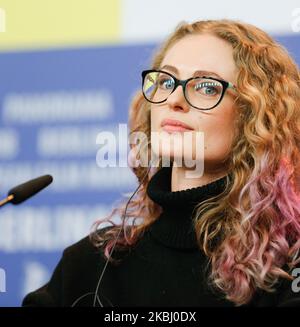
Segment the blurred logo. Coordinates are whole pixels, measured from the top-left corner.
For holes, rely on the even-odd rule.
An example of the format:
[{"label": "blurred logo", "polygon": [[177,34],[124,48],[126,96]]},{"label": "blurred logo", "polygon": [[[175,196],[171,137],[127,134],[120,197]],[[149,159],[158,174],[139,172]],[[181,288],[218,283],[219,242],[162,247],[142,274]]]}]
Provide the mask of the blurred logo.
[{"label": "blurred logo", "polygon": [[293,32],[300,32],[300,8],[295,8],[292,12],[292,16],[295,18],[292,20],[291,27]]},{"label": "blurred logo", "polygon": [[4,269],[2,268],[0,268],[0,293],[5,293],[6,291],[6,273]]},{"label": "blurred logo", "polygon": [[45,284],[49,278],[50,273],[46,267],[38,262],[34,261],[28,261],[25,266],[24,277],[23,292],[22,296],[24,296],[28,293],[33,291]]},{"label": "blurred logo", "polygon": [[6,14],[4,9],[2,8],[0,8],[0,32],[3,32],[3,34],[6,30]]}]

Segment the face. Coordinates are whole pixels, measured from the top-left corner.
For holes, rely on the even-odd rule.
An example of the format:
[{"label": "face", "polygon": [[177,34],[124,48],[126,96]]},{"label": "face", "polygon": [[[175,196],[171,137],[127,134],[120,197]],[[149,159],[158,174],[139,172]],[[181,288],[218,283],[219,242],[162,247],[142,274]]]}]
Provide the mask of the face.
[{"label": "face", "polygon": [[[182,87],[178,86],[165,102],[158,104],[151,104],[151,139],[152,149],[156,156],[164,158],[170,158],[170,162],[181,158],[184,166],[184,160],[195,161],[202,161],[206,172],[215,173],[224,170],[224,164],[230,152],[234,134],[234,122],[236,115],[236,110],[234,103],[236,92],[231,89],[227,89],[221,102],[214,109],[203,111],[195,108],[188,104],[184,96]],[[173,45],[167,52],[161,64],[160,69],[170,73],[178,79],[187,79],[200,74],[195,71],[206,71],[203,75],[225,80],[236,85],[237,70],[233,58],[233,51],[231,45],[218,37],[208,34],[199,34],[185,37]],[[172,132],[172,127],[162,126],[164,119],[178,120],[189,126],[191,130]],[[153,135],[155,135],[156,142],[153,142]]]}]

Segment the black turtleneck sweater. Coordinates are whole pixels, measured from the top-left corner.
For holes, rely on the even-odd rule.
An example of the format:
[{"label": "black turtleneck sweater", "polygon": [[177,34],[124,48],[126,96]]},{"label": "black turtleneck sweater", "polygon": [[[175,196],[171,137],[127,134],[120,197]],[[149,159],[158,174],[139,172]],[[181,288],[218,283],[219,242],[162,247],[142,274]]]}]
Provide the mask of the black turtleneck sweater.
[{"label": "black turtleneck sweater", "polygon": [[[148,185],[147,194],[151,199],[162,207],[162,213],[155,222],[151,225],[138,242],[124,257],[119,265],[108,264],[99,288],[98,296],[103,306],[124,307],[163,307],[192,306],[196,307],[211,306],[235,306],[232,302],[225,299],[225,295],[210,287],[207,278],[209,271],[208,259],[198,247],[192,222],[192,214],[195,204],[222,192],[225,188],[226,176],[205,185],[171,193],[171,168],[163,166],[151,179]],[[27,295],[23,301],[24,306],[92,306],[97,284],[106,262],[98,249],[93,246],[87,237],[64,250],[63,255],[48,283],[39,289]],[[279,282],[276,293],[269,293],[258,291],[248,306],[300,306],[300,293],[292,293],[290,281]]]}]

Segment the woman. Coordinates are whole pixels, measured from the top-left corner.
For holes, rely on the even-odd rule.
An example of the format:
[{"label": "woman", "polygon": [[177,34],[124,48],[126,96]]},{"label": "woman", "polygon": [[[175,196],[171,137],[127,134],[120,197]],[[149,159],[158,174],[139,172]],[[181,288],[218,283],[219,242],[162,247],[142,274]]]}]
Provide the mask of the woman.
[{"label": "woman", "polygon": [[[300,306],[300,292],[295,268],[299,267],[300,229],[299,171],[300,165],[300,77],[298,68],[286,51],[263,31],[251,25],[229,20],[209,20],[179,25],[155,56],[151,70],[143,72],[143,90],[136,95],[129,112],[130,133],[143,132],[148,136],[146,142],[135,148],[141,161],[146,160],[147,165],[131,167],[141,184],[135,198],[112,212],[107,221],[117,212],[122,218],[122,224],[99,228],[104,219],[97,222],[91,236],[66,249],[49,283],[26,297],[22,305],[53,306],[95,305],[100,306]],[[182,157],[183,149],[187,160],[203,164],[203,171],[191,179],[188,175],[194,166],[177,164]],[[154,171],[150,169],[149,149],[159,158],[159,164]],[[197,150],[196,135],[204,135],[203,152]],[[183,135],[192,137],[190,142],[178,142]],[[171,162],[169,167],[162,165],[162,161],[169,157]],[[166,139],[173,147],[161,146]],[[181,122],[181,127],[174,127],[174,120]],[[142,222],[137,225],[136,218],[142,218]],[[154,142],[153,132],[160,142]],[[130,224],[127,218],[133,218]]]}]

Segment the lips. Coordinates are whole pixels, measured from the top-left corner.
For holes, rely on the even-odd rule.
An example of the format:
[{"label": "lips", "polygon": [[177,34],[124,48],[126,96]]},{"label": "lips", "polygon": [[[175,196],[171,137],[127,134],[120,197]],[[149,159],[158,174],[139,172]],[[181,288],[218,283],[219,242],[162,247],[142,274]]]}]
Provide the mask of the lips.
[{"label": "lips", "polygon": [[164,119],[161,124],[164,130],[169,131],[181,131],[193,130],[193,128],[185,123],[181,121],[172,119]]}]

